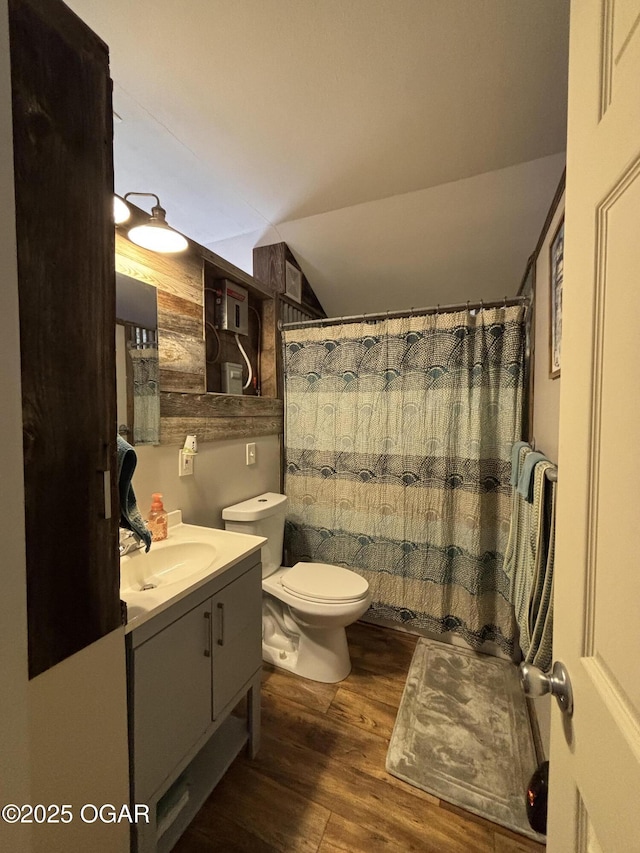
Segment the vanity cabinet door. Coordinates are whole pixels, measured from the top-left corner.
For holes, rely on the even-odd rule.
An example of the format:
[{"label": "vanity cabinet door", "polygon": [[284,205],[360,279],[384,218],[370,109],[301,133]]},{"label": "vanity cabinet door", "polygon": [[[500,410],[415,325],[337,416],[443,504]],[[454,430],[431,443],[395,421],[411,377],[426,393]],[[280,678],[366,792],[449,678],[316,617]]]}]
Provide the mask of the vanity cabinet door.
[{"label": "vanity cabinet door", "polygon": [[214,636],[213,651],[213,715],[214,721],[240,689],[261,668],[261,619],[262,575],[260,563],[214,596],[213,601]]},{"label": "vanity cabinet door", "polygon": [[211,598],[181,617],[134,650],[133,666],[134,672],[134,719],[133,723],[135,791],[138,801],[154,792],[177,765],[191,750],[211,725],[212,715],[211,680]]}]

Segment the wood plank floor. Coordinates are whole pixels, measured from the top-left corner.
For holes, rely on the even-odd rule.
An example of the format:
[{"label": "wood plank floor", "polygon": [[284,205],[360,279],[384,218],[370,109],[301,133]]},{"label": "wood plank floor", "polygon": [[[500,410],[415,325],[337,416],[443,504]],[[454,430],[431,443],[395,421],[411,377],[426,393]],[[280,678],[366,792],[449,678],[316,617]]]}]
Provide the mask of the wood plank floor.
[{"label": "wood plank floor", "polygon": [[257,760],[238,757],[174,849],[176,853],[349,853],[519,853],[540,853],[544,847],[406,784],[385,772],[386,752],[417,638],[397,631],[356,622],[347,631],[353,667],[348,679],[334,686],[304,680],[265,665],[262,698],[262,745]]}]

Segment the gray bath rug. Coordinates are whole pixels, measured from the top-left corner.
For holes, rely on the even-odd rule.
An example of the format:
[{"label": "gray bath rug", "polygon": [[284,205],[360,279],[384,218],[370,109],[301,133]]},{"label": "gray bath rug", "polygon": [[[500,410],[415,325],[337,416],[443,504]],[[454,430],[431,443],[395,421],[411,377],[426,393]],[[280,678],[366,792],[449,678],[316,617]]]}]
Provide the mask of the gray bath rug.
[{"label": "gray bath rug", "polygon": [[510,662],[432,640],[420,639],[416,647],[387,754],[386,767],[389,773],[444,800],[535,840],[544,842],[545,838],[531,829],[526,816],[525,792],[536,762],[526,701],[519,683],[517,668]]}]

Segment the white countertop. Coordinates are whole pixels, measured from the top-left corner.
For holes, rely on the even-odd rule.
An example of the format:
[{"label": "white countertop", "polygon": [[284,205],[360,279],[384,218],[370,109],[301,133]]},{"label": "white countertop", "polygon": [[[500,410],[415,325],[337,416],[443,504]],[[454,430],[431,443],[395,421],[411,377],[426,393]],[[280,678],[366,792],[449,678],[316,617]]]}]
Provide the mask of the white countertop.
[{"label": "white countertop", "polygon": [[[258,552],[267,540],[263,537],[181,523],[181,512],[171,512],[169,517],[168,539],[152,543],[150,551],[146,554],[143,548],[120,558],[121,581],[120,586],[120,597],[126,602],[128,609],[128,620],[125,630],[127,634],[224,572],[252,553]],[[141,589],[146,582],[154,583],[154,589]]]}]

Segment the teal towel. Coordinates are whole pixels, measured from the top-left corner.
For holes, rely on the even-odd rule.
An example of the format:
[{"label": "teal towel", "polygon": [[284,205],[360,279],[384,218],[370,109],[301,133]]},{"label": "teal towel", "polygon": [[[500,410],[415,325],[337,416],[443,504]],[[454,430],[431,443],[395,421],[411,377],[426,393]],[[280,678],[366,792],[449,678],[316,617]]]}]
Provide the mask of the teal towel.
[{"label": "teal towel", "polygon": [[145,542],[145,552],[149,551],[151,544],[151,535],[139,511],[131,481],[137,464],[137,457],[134,448],[118,435],[117,440],[118,483],[120,503],[120,526],[127,529],[131,530]]},{"label": "teal towel", "polygon": [[518,481],[517,490],[522,497],[530,503],[533,503],[533,472],[536,465],[542,461],[549,461],[545,455],[539,452],[534,451],[526,455]]},{"label": "teal towel", "polygon": [[525,441],[518,441],[513,444],[511,454],[511,474],[510,483],[512,487],[516,487],[518,483],[519,473],[519,460],[520,450],[524,447],[531,449],[529,443]]}]

